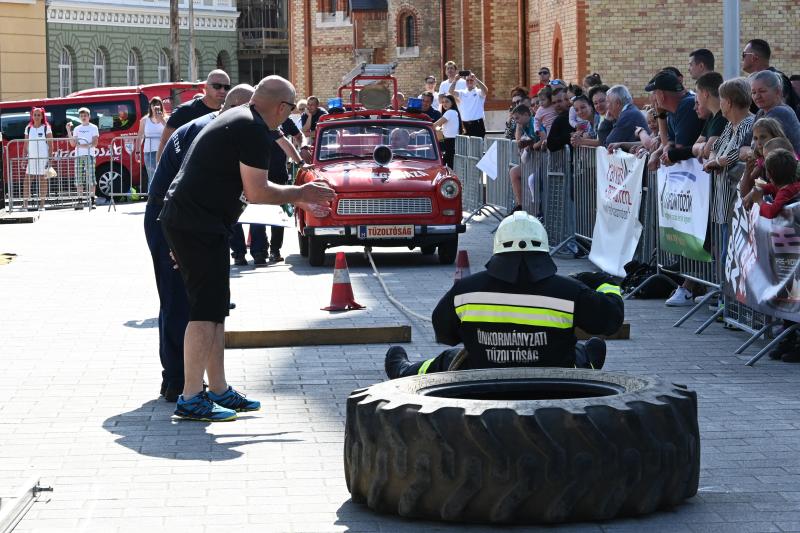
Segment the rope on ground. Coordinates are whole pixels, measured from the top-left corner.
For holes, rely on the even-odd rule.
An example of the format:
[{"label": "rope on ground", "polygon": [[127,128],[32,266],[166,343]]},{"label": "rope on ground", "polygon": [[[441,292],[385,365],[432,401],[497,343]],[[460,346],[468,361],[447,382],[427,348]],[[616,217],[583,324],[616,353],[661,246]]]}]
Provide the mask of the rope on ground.
[{"label": "rope on ground", "polygon": [[417,313],[408,308],[393,296],[383,280],[381,275],[376,266],[371,253],[371,250],[365,248],[365,251],[373,270],[388,300],[403,313],[410,317],[418,319],[427,322],[432,322],[431,318]]}]

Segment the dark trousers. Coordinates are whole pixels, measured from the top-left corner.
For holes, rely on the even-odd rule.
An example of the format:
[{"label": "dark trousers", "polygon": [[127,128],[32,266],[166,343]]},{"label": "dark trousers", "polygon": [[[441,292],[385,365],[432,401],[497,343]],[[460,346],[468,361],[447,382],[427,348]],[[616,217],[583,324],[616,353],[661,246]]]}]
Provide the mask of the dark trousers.
[{"label": "dark trousers", "polygon": [[455,138],[444,138],[440,143],[440,150],[442,151],[444,164],[448,166],[452,170],[454,166]]},{"label": "dark trousers", "polygon": [[486,134],[485,126],[483,119],[479,119],[472,121],[463,121],[463,125],[467,136],[478,137],[484,138]]},{"label": "dark trousers", "polygon": [[[250,248],[250,252],[251,256],[267,256],[268,242],[266,235],[266,225],[258,224],[249,224]],[[233,228],[230,242],[231,250],[234,255],[239,255],[243,256],[247,250],[242,224],[236,224]]]},{"label": "dark trousers", "polygon": [[[435,358],[415,363],[405,368],[398,377],[404,377],[413,375],[433,373],[459,369],[460,363],[457,363],[455,367],[451,367],[459,354],[463,350],[460,348],[451,348],[442,352]],[[589,362],[589,358],[584,343],[577,342],[575,349],[575,362],[574,367],[579,368],[592,368]]]},{"label": "dark trousers", "polygon": [[189,306],[187,296],[181,274],[174,268],[174,263],[170,255],[170,251],[157,218],[162,207],[153,202],[147,202],[144,220],[144,228],[147,244],[151,254],[159,300],[159,314],[158,318],[159,336],[159,354],[162,366],[162,381],[178,388],[182,388],[184,381],[184,366],[183,353],[185,332],[189,319]]}]

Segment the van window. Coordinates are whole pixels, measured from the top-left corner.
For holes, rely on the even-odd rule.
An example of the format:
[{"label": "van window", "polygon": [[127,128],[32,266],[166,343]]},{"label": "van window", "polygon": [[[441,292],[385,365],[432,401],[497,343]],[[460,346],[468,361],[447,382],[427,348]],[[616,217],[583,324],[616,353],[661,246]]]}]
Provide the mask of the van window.
[{"label": "van window", "polygon": [[112,131],[124,131],[136,126],[137,116],[135,106],[133,100],[117,100],[106,102],[97,102],[86,105],[77,104],[66,108],[66,119],[73,123],[73,127],[80,123],[78,116],[78,110],[82,107],[89,107],[91,116],[90,122],[96,125],[101,133]]}]

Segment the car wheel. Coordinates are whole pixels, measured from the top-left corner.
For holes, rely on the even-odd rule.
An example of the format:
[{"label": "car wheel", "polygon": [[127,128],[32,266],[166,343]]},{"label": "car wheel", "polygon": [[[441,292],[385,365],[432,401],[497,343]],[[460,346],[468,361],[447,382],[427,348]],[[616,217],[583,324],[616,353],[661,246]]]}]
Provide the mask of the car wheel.
[{"label": "car wheel", "polygon": [[456,237],[438,245],[438,256],[440,264],[450,265],[454,263],[458,252],[458,238]]},{"label": "car wheel", "polygon": [[308,237],[304,236],[299,230],[297,233],[300,253],[302,257],[309,257],[309,248]]},{"label": "car wheel", "polygon": [[316,267],[324,265],[325,259],[326,243],[318,237],[310,236],[308,238],[308,252],[309,264]]},{"label": "car wheel", "polygon": [[659,379],[581,369],[515,367],[511,368],[445,372],[391,380],[352,392],[347,402],[344,454],[345,478],[353,500],[381,513],[395,513],[405,517],[464,522],[523,523],[548,523],[609,520],[615,517],[639,515],[670,507],[696,494],[699,480],[700,452],[696,394],[684,386],[666,383]]},{"label": "car wheel", "polygon": [[108,199],[112,193],[114,194],[129,193],[131,184],[130,175],[127,169],[116,164],[113,168],[108,164],[100,165],[96,170],[96,196]]},{"label": "car wheel", "polygon": [[432,246],[421,246],[420,248],[422,255],[428,256],[434,254],[436,250],[436,246],[434,245],[430,245]]}]

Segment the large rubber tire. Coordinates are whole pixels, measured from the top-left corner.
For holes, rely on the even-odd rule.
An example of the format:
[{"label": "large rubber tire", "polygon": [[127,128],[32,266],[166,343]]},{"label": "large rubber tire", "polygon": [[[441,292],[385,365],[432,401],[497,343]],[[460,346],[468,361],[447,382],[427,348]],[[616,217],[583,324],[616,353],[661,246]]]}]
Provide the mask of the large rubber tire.
[{"label": "large rubber tire", "polygon": [[[375,511],[410,517],[450,521],[508,523],[555,523],[567,521],[595,521],[643,514],[675,505],[698,492],[700,451],[696,394],[680,385],[671,385],[657,379],[579,369],[511,368],[437,373],[392,380],[355,391],[348,397],[344,455],[346,481],[354,502],[363,503]],[[464,387],[480,387],[490,400],[464,399]],[[437,386],[442,397],[428,395]]]},{"label": "large rubber tire", "polygon": [[454,263],[456,259],[458,251],[458,238],[455,237],[444,242],[438,245],[438,255],[439,263],[445,265],[449,265]]},{"label": "large rubber tire", "polygon": [[326,243],[318,237],[310,236],[308,238],[308,254],[309,264],[315,267],[324,266],[325,259]]},{"label": "large rubber tire", "polygon": [[303,257],[309,257],[309,250],[308,237],[305,236],[298,231],[297,233],[299,246],[300,255]]}]

